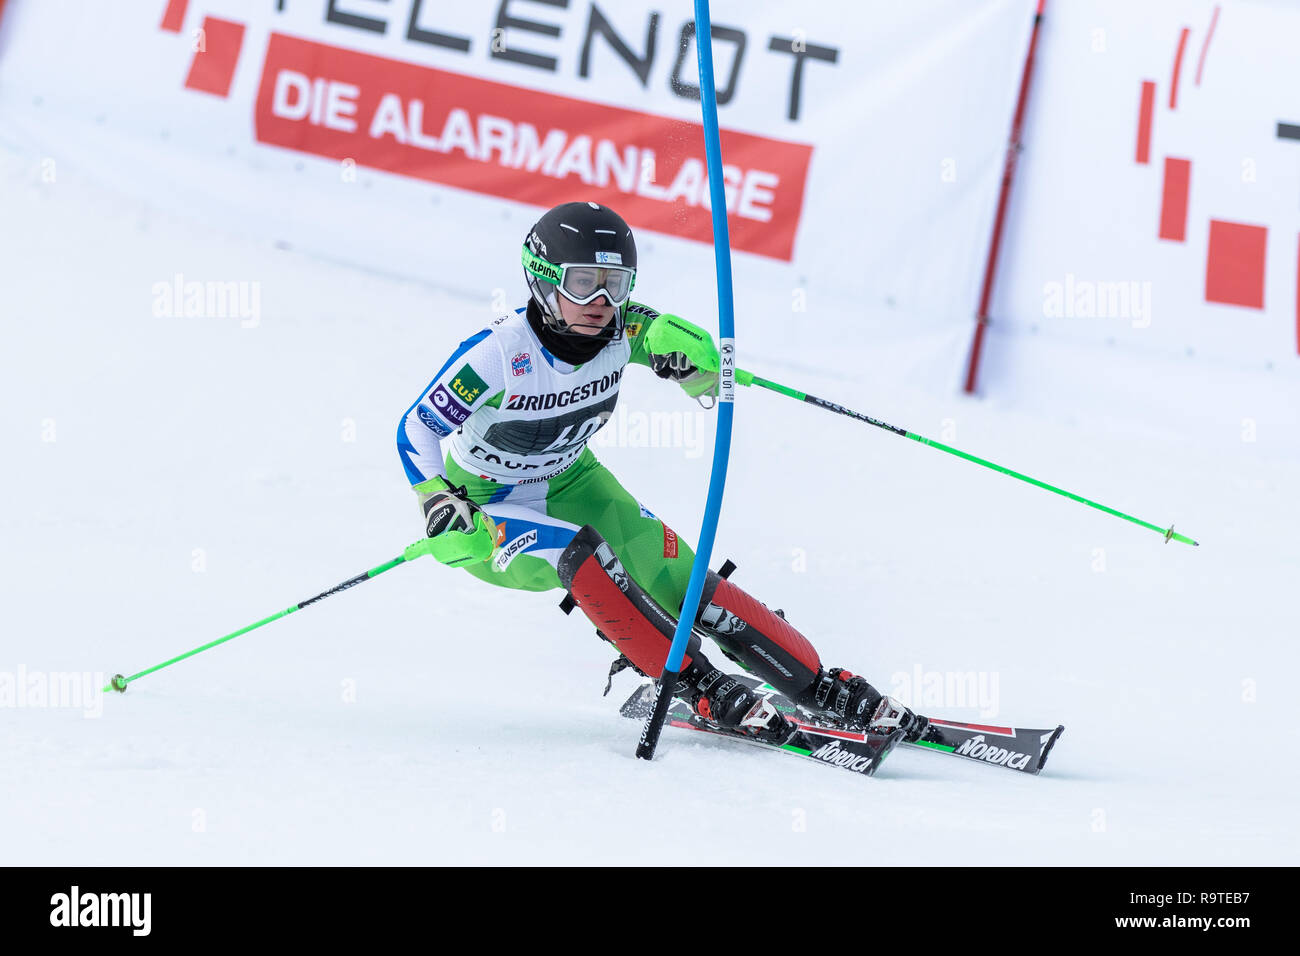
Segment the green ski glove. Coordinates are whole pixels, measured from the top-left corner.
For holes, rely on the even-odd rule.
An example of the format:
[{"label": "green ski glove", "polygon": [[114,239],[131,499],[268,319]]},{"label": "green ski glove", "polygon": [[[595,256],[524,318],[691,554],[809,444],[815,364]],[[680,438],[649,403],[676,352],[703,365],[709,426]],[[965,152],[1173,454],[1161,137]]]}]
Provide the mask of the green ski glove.
[{"label": "green ski glove", "polygon": [[428,553],[441,563],[451,566],[459,566],[490,559],[496,547],[496,529],[494,521],[474,502],[468,498],[464,487],[456,488],[443,478],[438,476],[413,487],[420,496],[421,507],[425,516]]},{"label": "green ski glove", "polygon": [[706,330],[673,314],[660,314],[646,333],[646,353],[651,368],[659,377],[676,381],[691,398],[698,398],[705,395],[717,396],[720,357],[710,335]]}]

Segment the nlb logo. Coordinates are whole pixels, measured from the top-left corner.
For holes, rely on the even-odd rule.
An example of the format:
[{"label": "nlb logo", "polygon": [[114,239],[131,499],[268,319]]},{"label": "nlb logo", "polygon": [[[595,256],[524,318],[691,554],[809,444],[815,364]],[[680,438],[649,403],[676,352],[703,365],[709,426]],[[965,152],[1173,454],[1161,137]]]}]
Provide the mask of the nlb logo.
[{"label": "nlb logo", "polygon": [[446,386],[439,384],[430,396],[430,400],[434,406],[446,416],[448,420],[457,425],[463,424],[470,414],[469,410],[453,399]]}]

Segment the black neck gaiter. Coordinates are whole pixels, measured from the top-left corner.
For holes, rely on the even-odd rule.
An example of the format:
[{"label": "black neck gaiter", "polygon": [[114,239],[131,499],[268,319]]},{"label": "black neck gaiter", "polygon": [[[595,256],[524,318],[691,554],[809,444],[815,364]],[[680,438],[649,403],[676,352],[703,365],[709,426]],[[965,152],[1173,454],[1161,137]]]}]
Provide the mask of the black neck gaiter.
[{"label": "black neck gaiter", "polygon": [[562,333],[552,330],[543,321],[540,309],[535,299],[529,299],[526,316],[530,326],[543,346],[555,357],[569,364],[579,365],[594,359],[613,338],[618,320],[618,316],[608,326],[597,335],[589,336],[574,332]]}]

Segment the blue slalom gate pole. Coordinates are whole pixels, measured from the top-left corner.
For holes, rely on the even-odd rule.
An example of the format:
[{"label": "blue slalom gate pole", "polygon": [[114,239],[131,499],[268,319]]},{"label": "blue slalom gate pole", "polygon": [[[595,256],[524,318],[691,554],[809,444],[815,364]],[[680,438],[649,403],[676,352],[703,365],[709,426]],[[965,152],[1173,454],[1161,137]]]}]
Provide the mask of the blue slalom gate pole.
[{"label": "blue slalom gate pole", "polygon": [[680,670],[705,582],[721,508],[729,457],[734,409],[735,366],[734,322],[730,255],[711,42],[711,25],[708,0],[694,0],[696,40],[718,290],[720,355],[718,421],[706,506],[692,570],[671,648],[659,681],[655,706],[644,727],[636,753],[637,758],[652,760]]}]

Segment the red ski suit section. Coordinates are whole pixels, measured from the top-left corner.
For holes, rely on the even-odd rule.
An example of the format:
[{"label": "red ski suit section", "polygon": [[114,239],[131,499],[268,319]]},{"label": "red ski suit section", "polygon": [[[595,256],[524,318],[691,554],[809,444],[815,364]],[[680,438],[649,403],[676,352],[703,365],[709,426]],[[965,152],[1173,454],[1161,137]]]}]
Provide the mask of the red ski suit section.
[{"label": "red ski suit section", "polygon": [[[663,671],[673,638],[671,626],[666,633],[649,618],[632,598],[618,586],[602,566],[596,555],[592,554],[583,561],[573,577],[570,593],[578,607],[617,648],[643,672],[652,677],[658,677]],[[684,656],[681,668],[685,672],[692,660],[689,653]],[[673,624],[672,619],[665,614],[661,624]],[[639,596],[648,603],[653,601],[642,592]],[[629,590],[640,587],[629,579]]]},{"label": "red ski suit section", "polygon": [[710,602],[728,611],[758,631],[815,676],[820,669],[819,655],[810,642],[799,631],[760,602],[725,579],[721,579],[718,584]]}]

